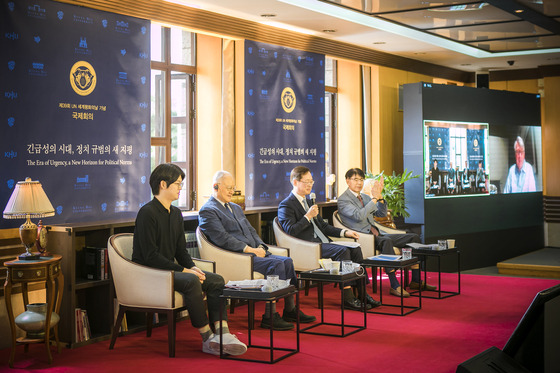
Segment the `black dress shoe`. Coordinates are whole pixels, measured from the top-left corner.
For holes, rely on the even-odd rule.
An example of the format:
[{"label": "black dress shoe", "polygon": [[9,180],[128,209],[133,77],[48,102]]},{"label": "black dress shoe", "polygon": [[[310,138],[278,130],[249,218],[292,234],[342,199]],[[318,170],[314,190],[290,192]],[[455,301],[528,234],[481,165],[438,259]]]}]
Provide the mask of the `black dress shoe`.
[{"label": "black dress shoe", "polygon": [[371,305],[371,308],[375,308],[381,306],[381,302],[375,300],[368,294],[366,294],[366,303],[369,305]]},{"label": "black dress shoe", "polygon": [[[345,300],[344,303],[344,308],[347,309],[362,311],[362,303],[359,299],[355,298],[351,300]],[[366,310],[368,310],[372,308],[372,306],[366,302]]]},{"label": "black dress shoe", "polygon": [[275,330],[281,331],[290,330],[294,328],[293,324],[286,321],[281,317],[280,316],[278,312],[277,312],[273,314],[272,318],[268,318],[263,315],[261,323],[261,328],[269,329],[272,327],[274,331]]},{"label": "black dress shoe", "polygon": [[[286,321],[289,322],[297,322],[297,316],[295,307],[292,311],[288,311],[284,310],[282,318]],[[302,323],[310,323],[316,320],[316,317],[311,315],[307,315],[302,312],[304,311],[299,310],[299,322]]]}]

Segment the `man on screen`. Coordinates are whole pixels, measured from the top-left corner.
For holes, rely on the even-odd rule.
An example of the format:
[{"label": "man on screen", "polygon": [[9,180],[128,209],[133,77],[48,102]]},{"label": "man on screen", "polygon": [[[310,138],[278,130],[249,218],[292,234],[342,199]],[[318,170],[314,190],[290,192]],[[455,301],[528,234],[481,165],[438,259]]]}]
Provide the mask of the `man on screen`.
[{"label": "man on screen", "polygon": [[[228,171],[218,171],[213,178],[213,195],[202,207],[199,212],[199,227],[209,240],[222,249],[242,253],[248,253],[254,256],[253,260],[254,270],[264,275],[278,275],[281,280],[290,280],[292,285],[296,285],[297,280],[292,259],[288,257],[273,255],[269,252],[267,246],[258,235],[256,231],[251,225],[240,206],[231,202],[235,185],[233,176]],[[293,322],[297,321],[297,313],[293,295],[284,298],[284,309],[282,318],[276,311],[276,302],[265,302],[265,313],[262,318],[261,327],[276,330],[289,330],[294,328]],[[299,310],[300,323],[309,323],[315,321],[315,316],[307,315]]]},{"label": "man on screen", "polygon": [[523,139],[518,135],[514,144],[516,164],[510,167],[505,186],[504,193],[532,192],[536,191],[535,179],[532,166],[527,162],[525,160],[525,147]]}]

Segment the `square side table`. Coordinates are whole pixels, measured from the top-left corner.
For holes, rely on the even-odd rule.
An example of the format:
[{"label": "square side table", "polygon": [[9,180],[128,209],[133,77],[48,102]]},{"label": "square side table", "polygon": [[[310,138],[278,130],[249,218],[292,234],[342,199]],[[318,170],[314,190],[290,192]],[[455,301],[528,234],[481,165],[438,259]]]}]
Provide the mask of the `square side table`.
[{"label": "square side table", "polygon": [[[438,299],[443,299],[458,295],[460,294],[461,275],[460,272],[460,251],[456,248],[441,250],[435,250],[420,248],[413,248],[412,253],[418,256],[423,263],[424,278],[424,282],[426,282],[427,276],[427,267],[426,262],[429,257],[434,257],[437,259],[438,277],[438,285],[437,290],[429,291],[430,293],[437,292],[437,296],[428,295],[425,290],[422,296],[425,298]],[[457,291],[445,291],[441,290],[441,258],[444,256],[452,255],[455,254],[457,258]],[[418,291],[411,291],[410,295],[417,295]]]},{"label": "square side table", "polygon": [[[223,338],[220,334],[220,358],[225,359],[274,364],[275,363],[297,353],[300,349],[299,328],[299,292],[292,284],[288,287],[271,292],[264,292],[259,289],[239,289],[225,288],[221,297],[222,307],[220,307],[220,321],[223,317],[223,311],[225,303],[227,299],[238,299],[248,301],[248,340],[247,347],[252,348],[269,350],[269,359],[265,360],[251,359],[228,355],[223,353]],[[295,305],[297,314],[296,337],[296,348],[286,348],[274,347],[273,328],[270,328],[269,346],[252,344],[251,330],[252,320],[254,320],[254,310],[253,303],[257,301],[264,301],[270,303],[294,294],[296,295]],[[274,354],[280,351],[288,352],[279,357],[275,358]],[[220,322],[220,330],[223,324]]]},{"label": "square side table", "polygon": [[[400,270],[401,288],[405,290],[404,277],[403,273],[404,269],[418,263],[419,259],[416,257],[406,260],[387,260],[375,259],[375,257],[370,257],[363,260],[361,264],[365,266],[378,267],[381,274],[381,268],[393,268],[396,270]],[[419,310],[421,309],[422,294],[421,289],[418,293],[418,306],[405,305],[402,292],[400,298],[400,305],[383,303],[382,279],[383,275],[379,275],[379,294],[381,306],[394,307],[400,307],[400,312],[398,313],[375,310],[373,309],[366,312],[372,313],[399,316],[404,316]]]},{"label": "square side table", "polygon": [[[340,337],[345,337],[363,330],[367,328],[367,317],[365,305],[365,299],[362,299],[363,325],[346,324],[344,316],[344,287],[346,283],[357,280],[361,282],[365,290],[365,275],[359,275],[354,272],[337,274],[339,275],[331,274],[325,270],[313,270],[298,273],[299,280],[311,280],[318,283],[318,293],[319,307],[321,311],[321,322],[306,327],[300,330],[301,333]],[[340,287],[341,299],[340,297],[341,307],[341,322],[337,323],[325,322],[324,314],[323,283],[338,283]],[[313,329],[324,325],[340,327],[340,334],[311,331]],[[351,331],[345,331],[345,328],[351,328]]]}]

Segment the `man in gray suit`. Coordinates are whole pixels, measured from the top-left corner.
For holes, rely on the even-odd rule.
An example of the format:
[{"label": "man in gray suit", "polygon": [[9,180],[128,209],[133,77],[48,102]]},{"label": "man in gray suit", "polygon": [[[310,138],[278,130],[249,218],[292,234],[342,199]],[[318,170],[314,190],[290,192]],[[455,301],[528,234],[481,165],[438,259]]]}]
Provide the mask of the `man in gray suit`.
[{"label": "man in gray suit", "polygon": [[[231,202],[234,190],[234,178],[228,171],[219,171],[214,175],[213,184],[213,195],[202,207],[199,212],[199,227],[211,242],[223,249],[238,252],[249,253],[254,256],[254,270],[264,275],[278,275],[281,280],[289,279],[294,286],[297,280],[292,259],[287,257],[271,255],[266,245],[249,222],[240,206]],[[285,305],[282,318],[275,310],[275,304],[266,303],[266,309],[261,322],[261,327],[277,330],[290,330],[295,326],[291,323],[296,321],[297,315],[293,296],[285,297]],[[316,316],[306,315],[300,309],[299,316],[301,323],[309,323],[315,320]]]},{"label": "man in gray suit", "polygon": [[[349,228],[367,234],[374,234],[376,249],[380,250],[383,254],[395,254],[393,247],[400,248],[405,247],[407,243],[415,242],[420,243],[420,238],[415,233],[394,234],[387,234],[377,229],[374,224],[374,216],[382,217],[387,214],[387,206],[382,196],[382,192],[384,185],[383,177],[374,183],[371,193],[372,197],[362,192],[365,175],[361,169],[357,168],[353,168],[348,170],[345,176],[348,188],[338,199],[337,203],[339,216],[343,224]],[[390,294],[400,296],[402,291],[403,296],[408,297],[409,293],[405,290],[401,288],[396,276],[394,269],[386,269],[391,285]],[[412,267],[412,280],[409,286],[412,289],[418,289],[421,285],[419,264]],[[435,287],[422,282],[422,290],[435,290]]]}]

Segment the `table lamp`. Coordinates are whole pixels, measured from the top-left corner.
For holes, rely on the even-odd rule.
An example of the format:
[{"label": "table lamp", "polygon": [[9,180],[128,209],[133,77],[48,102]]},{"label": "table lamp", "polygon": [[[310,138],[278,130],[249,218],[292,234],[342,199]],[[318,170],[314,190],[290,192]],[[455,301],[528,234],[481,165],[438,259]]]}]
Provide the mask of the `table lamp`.
[{"label": "table lamp", "polygon": [[31,178],[26,178],[25,181],[21,181],[17,183],[11,196],[3,212],[4,219],[26,219],[26,222],[20,226],[19,231],[21,240],[27,251],[18,257],[21,260],[28,260],[39,259],[40,253],[31,253],[31,249],[35,244],[37,237],[37,225],[31,222],[30,218],[38,218],[54,216],[55,212],[51,203],[45,193],[40,182],[31,180]]}]

